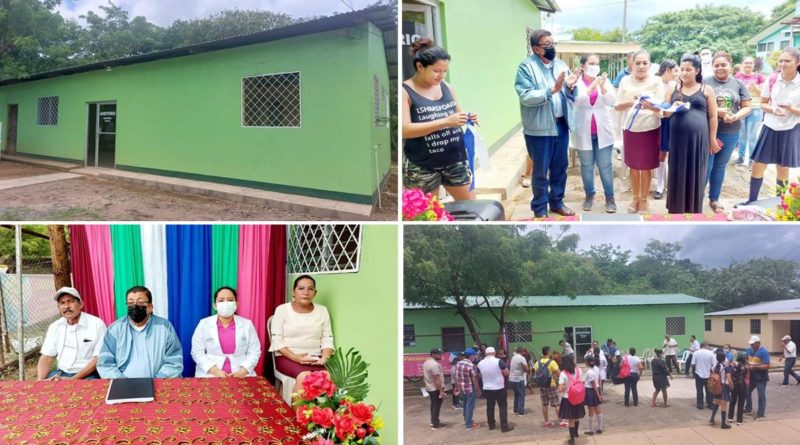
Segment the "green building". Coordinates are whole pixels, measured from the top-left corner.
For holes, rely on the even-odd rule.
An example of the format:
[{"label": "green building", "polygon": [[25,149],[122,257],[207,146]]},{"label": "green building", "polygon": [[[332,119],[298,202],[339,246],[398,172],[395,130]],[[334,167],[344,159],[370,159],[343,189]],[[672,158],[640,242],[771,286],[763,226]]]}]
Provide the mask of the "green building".
[{"label": "green building", "polygon": [[[661,347],[666,333],[671,334],[678,342],[682,349],[688,347],[690,335],[696,335],[701,342],[704,331],[704,307],[708,300],[682,294],[670,295],[615,295],[566,297],[562,296],[533,296],[516,298],[507,310],[505,327],[509,349],[522,345],[538,355],[544,345],[558,349],[558,341],[565,337],[574,346],[580,361],[594,339],[602,343],[612,337],[620,348],[636,347],[639,352],[646,348]],[[453,308],[428,308],[406,303],[404,311],[404,353],[426,353],[438,345],[448,351],[462,351],[474,343],[463,319]],[[484,298],[469,299],[469,313],[484,344],[498,345],[502,343],[498,336],[498,322],[482,302]],[[497,314],[502,304],[502,298],[493,297],[488,300],[493,311]]]},{"label": "green building", "polygon": [[405,0],[402,5],[403,80],[409,78],[415,71],[407,50],[411,44],[421,37],[430,37],[439,45],[447,49],[452,58],[446,81],[453,85],[463,110],[478,113],[481,121],[480,133],[491,152],[495,151],[510,137],[521,128],[519,106],[519,99],[514,88],[515,75],[519,64],[528,55],[526,37],[528,28],[537,29],[542,27],[541,13],[554,13],[560,10],[555,0],[497,0],[493,1],[473,0]]},{"label": "green building", "polygon": [[0,142],[3,153],[55,159],[92,167],[104,167],[208,181],[358,203],[372,203],[390,171],[390,78],[386,53],[396,51],[395,41],[384,41],[384,35],[396,35],[396,17],[393,8],[377,7],[305,22],[287,27],[167,50],[0,81]]}]

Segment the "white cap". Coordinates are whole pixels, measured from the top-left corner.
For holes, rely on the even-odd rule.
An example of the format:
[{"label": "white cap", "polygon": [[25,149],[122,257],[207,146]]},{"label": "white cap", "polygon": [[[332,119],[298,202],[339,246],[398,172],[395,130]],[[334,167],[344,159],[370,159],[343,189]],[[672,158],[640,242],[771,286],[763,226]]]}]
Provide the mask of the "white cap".
[{"label": "white cap", "polygon": [[788,341],[786,340],[791,341],[792,339],[790,335],[786,335],[782,337],[782,340],[786,341]]},{"label": "white cap", "polygon": [[760,343],[760,341],[761,341],[759,336],[754,335],[753,337],[752,335],[748,343],[751,345],[755,343]]},{"label": "white cap", "polygon": [[487,355],[490,354],[494,354],[496,353],[495,348],[490,346],[486,348],[485,352]]},{"label": "white cap", "polygon": [[56,293],[54,298],[56,302],[60,296],[66,294],[70,295],[76,298],[80,301],[82,302],[82,299],[79,293],[75,288],[71,287],[61,287]]}]

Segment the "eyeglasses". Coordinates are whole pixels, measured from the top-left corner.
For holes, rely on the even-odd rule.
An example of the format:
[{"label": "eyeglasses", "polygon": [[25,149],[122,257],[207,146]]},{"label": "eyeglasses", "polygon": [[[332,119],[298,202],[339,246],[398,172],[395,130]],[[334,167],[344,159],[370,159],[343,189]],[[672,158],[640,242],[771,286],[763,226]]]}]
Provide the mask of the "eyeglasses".
[{"label": "eyeglasses", "polygon": [[557,44],[554,42],[550,42],[552,43],[544,44],[537,44],[533,46],[536,46],[541,47],[545,49],[555,48]]}]

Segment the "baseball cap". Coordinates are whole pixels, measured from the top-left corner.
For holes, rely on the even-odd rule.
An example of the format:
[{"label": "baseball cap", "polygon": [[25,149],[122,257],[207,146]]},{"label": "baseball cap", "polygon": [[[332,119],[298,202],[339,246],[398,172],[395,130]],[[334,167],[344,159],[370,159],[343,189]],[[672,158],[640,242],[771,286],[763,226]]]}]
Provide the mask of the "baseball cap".
[{"label": "baseball cap", "polygon": [[476,351],[472,348],[467,348],[464,353],[467,356],[476,355]]},{"label": "baseball cap", "polygon": [[441,348],[435,347],[430,352],[430,354],[442,354],[443,352]]},{"label": "baseball cap", "polygon": [[490,346],[491,347],[487,347],[485,351],[486,354],[495,354],[496,352],[495,348]]},{"label": "baseball cap", "polygon": [[82,302],[82,299],[79,293],[75,288],[71,287],[65,287],[67,286],[60,288],[56,293],[53,300],[58,301],[59,297],[65,294],[71,295],[72,296],[76,298],[80,301]]},{"label": "baseball cap", "polygon": [[782,337],[782,340],[787,340],[791,341],[792,340],[791,336],[787,335],[786,335]]},{"label": "baseball cap", "polygon": [[752,345],[752,344],[757,343],[758,343],[761,341],[759,336],[754,335],[753,337],[752,335],[748,343]]}]

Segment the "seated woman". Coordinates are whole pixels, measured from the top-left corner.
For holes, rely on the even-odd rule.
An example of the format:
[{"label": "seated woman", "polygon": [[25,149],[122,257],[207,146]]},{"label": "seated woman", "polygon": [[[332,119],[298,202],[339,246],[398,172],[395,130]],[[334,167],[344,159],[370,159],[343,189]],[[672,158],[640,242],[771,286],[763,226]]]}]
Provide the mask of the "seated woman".
[{"label": "seated woman", "polygon": [[193,360],[197,363],[195,377],[238,377],[255,376],[254,370],[258,363],[261,353],[261,346],[253,323],[247,319],[234,314],[237,308],[237,295],[235,290],[229,287],[221,287],[215,292],[214,305],[217,314],[201,319],[193,334],[191,353]]},{"label": "seated woman", "polygon": [[271,345],[269,350],[275,353],[275,364],[278,371],[297,380],[293,392],[297,392],[302,386],[303,381],[311,372],[323,370],[326,362],[334,351],[334,346],[330,318],[326,307],[312,302],[316,295],[316,282],[310,275],[302,275],[294,281],[291,302],[283,304],[277,307],[273,316],[270,329]]}]

